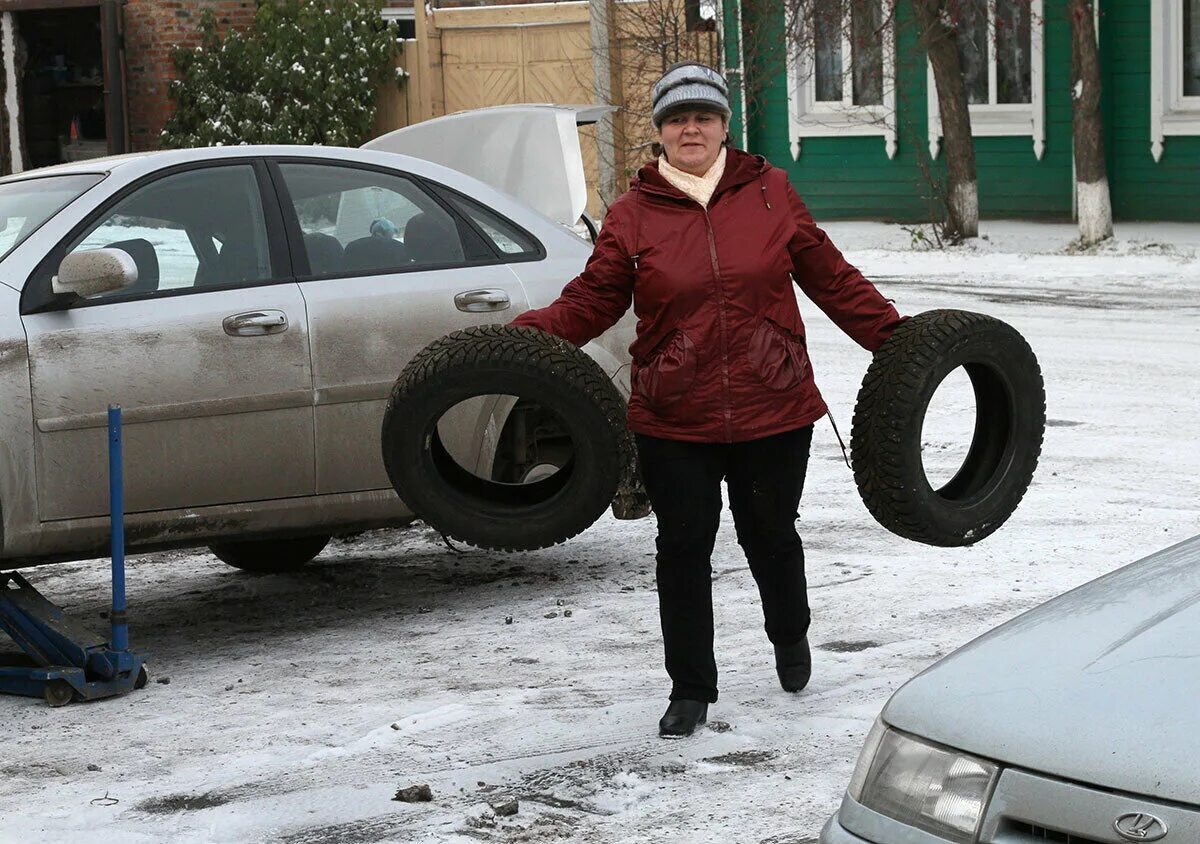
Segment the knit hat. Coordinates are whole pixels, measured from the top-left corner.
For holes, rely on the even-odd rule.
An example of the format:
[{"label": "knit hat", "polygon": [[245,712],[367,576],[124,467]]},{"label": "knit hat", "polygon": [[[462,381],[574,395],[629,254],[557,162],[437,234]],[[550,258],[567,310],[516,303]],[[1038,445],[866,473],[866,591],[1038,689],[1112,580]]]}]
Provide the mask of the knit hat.
[{"label": "knit hat", "polygon": [[369,230],[371,235],[383,238],[395,238],[398,233],[398,228],[391,220],[385,217],[381,217],[372,221]]},{"label": "knit hat", "polygon": [[728,100],[728,87],[724,78],[713,69],[695,62],[683,62],[672,65],[655,84],[652,96],[652,123],[659,129],[668,113],[686,107],[708,110],[720,113],[727,119],[732,115]]}]

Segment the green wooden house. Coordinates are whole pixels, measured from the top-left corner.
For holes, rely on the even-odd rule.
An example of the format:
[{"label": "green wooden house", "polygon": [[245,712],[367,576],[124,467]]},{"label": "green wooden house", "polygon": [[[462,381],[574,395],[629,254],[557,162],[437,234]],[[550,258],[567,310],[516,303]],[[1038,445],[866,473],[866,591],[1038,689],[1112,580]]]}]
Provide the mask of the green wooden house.
[{"label": "green wooden house", "polygon": [[[864,218],[918,222],[936,212],[930,186],[942,173],[941,129],[933,80],[908,3],[900,1],[891,15],[892,0],[809,0],[816,16],[845,15],[844,25],[831,26],[815,18],[785,27],[781,3],[770,0],[741,0],[724,6],[726,65],[734,87],[755,93],[737,98],[732,129],[735,139],[787,170],[817,218]],[[981,217],[1071,219],[1075,205],[1072,145],[1071,40],[1065,0],[972,0],[976,8],[960,28],[959,48],[967,83],[976,153]],[[1200,220],[1200,0],[1099,0],[1097,9],[1108,177],[1115,220]]]}]

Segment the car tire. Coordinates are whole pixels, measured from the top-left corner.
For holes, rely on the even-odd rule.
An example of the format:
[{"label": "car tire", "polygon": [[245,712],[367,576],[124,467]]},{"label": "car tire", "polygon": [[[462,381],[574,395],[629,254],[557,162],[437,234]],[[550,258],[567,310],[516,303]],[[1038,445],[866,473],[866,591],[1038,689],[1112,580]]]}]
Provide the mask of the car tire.
[{"label": "car tire", "polygon": [[[483,548],[511,551],[539,549],[561,543],[590,527],[613,501],[632,443],[625,421],[625,401],[599,365],[574,345],[538,329],[493,325],[458,330],[430,344],[407,365],[394,385],[382,426],[382,451],[387,474],[400,498],[418,517],[443,534]],[[479,476],[459,466],[443,445],[436,423],[456,403],[480,395],[516,395],[535,402],[556,415],[569,434],[573,447],[571,457],[558,472],[530,483],[504,483]]]},{"label": "car tire", "polygon": [[[1008,324],[985,315],[957,310],[933,310],[905,320],[875,354],[858,394],[851,438],[851,461],[860,496],[876,520],[890,531],[908,539],[935,546],[963,546],[978,542],[999,528],[1015,510],[1029,486],[1040,455],[1045,426],[1045,396],[1042,376],[1036,357],[1023,337]],[[947,484],[934,491],[926,477],[921,457],[922,429],[930,400],[945,377],[961,365],[969,376],[975,394],[976,420],[971,445],[961,468]]]},{"label": "car tire", "polygon": [[220,543],[209,546],[209,550],[219,559],[231,566],[251,573],[283,573],[297,570],[318,556],[332,538],[327,535],[317,536]]}]

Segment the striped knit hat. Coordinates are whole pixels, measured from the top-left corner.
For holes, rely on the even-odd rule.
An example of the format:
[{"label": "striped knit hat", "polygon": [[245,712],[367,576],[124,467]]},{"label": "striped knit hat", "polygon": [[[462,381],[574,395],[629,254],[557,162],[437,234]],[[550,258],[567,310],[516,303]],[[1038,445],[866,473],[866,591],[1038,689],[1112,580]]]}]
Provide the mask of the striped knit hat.
[{"label": "striped knit hat", "polygon": [[732,113],[728,101],[728,87],[724,78],[716,71],[704,65],[694,62],[682,62],[672,65],[654,85],[652,99],[652,122],[656,128],[660,128],[668,113],[686,107],[708,110],[722,114],[727,120]]}]

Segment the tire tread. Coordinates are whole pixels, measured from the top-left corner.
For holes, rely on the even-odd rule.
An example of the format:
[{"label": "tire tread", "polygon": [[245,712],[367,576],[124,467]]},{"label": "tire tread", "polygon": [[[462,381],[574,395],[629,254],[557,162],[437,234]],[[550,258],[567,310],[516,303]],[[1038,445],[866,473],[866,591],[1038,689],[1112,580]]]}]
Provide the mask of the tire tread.
[{"label": "tire tread", "polygon": [[[875,354],[857,395],[850,445],[852,467],[860,495],[873,517],[889,530],[905,538],[932,545],[947,546],[973,544],[991,533],[1011,514],[1027,490],[1040,455],[1045,417],[1045,402],[1040,370],[1030,347],[1021,335],[1005,323],[983,314],[947,309],[924,312],[901,323],[886,343]],[[963,339],[982,332],[999,332],[1012,356],[1012,366],[1030,366],[1040,394],[1037,403],[1039,418],[1031,420],[1037,436],[1020,444],[1021,458],[1015,465],[1013,477],[1005,479],[1008,491],[1003,506],[991,521],[972,531],[955,531],[935,519],[914,486],[914,479],[923,469],[909,461],[914,436],[919,436],[928,396],[922,399],[930,375]]]}]

